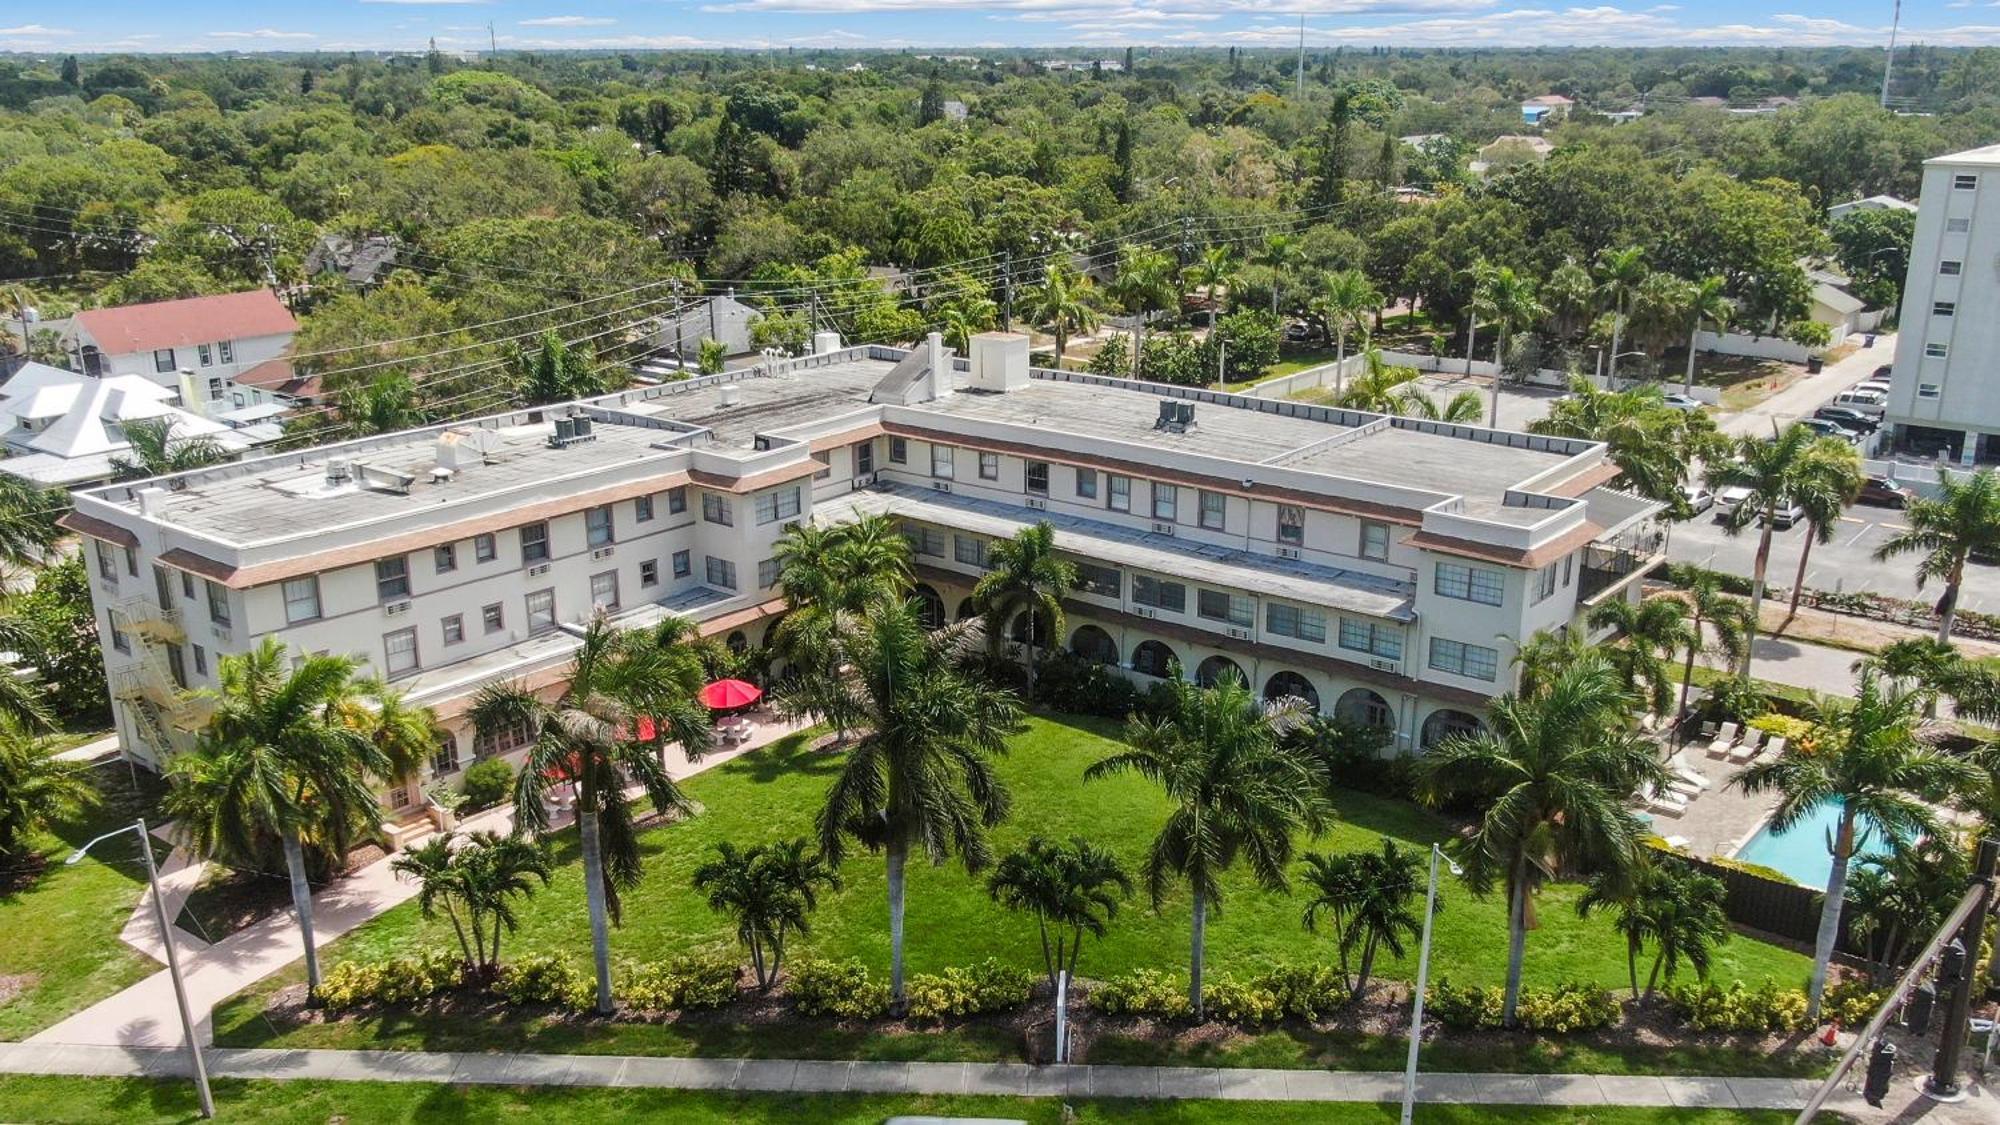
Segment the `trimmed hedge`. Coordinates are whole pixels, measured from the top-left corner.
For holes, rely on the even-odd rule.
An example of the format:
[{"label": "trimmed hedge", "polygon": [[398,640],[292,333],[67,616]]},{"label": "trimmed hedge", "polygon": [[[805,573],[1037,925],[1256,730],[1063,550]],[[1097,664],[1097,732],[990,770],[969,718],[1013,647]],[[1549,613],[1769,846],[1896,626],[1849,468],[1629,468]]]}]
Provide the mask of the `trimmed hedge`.
[{"label": "trimmed hedge", "polygon": [[662,961],[628,967],[620,995],[632,1008],[661,1012],[720,1008],[736,1000],[741,967],[734,959],[712,955],[681,954]]},{"label": "trimmed hedge", "polygon": [[1034,978],[1032,973],[1006,965],[990,958],[970,968],[949,967],[936,974],[919,974],[907,981],[906,994],[909,1015],[918,1019],[938,1020],[948,1016],[962,1016],[1016,1009],[1025,1006],[1029,999]]},{"label": "trimmed hedge", "polygon": [[[1327,965],[1307,964],[1280,966],[1241,982],[1224,973],[1203,984],[1203,1002],[1209,1018],[1252,1026],[1274,1023],[1287,1018],[1313,1022],[1348,1002],[1351,993],[1344,974]],[[1092,987],[1088,999],[1092,1007],[1105,1014],[1141,1016],[1162,1019],[1186,1019],[1192,1015],[1185,976],[1154,970],[1137,970]]]},{"label": "trimmed hedge", "polygon": [[826,961],[809,959],[796,962],[786,974],[786,987],[801,1012],[807,1015],[825,1015],[853,1019],[870,1019],[884,1014],[889,1007],[890,993],[887,983],[874,981],[867,969],[859,960]]},{"label": "trimmed hedge", "polygon": [[459,956],[441,953],[427,953],[415,958],[394,958],[373,962],[345,962],[334,965],[323,975],[319,999],[330,1009],[342,1010],[369,1003],[395,1004],[416,1002],[459,987],[465,982],[465,966]]},{"label": "trimmed hedge", "polygon": [[570,961],[555,955],[534,955],[502,966],[491,990],[513,1005],[539,1003],[584,1010],[594,1007],[596,1000],[596,984],[593,976],[582,973]]},{"label": "trimmed hedge", "polygon": [[[1596,1030],[1609,1026],[1619,1018],[1620,1006],[1608,990],[1582,982],[1564,982],[1552,988],[1522,988],[1515,1013],[1519,1027],[1532,1031],[1562,1033]],[[1505,991],[1502,987],[1459,987],[1442,978],[1429,988],[1425,1006],[1441,1023],[1455,1028],[1482,1029],[1501,1028]]]}]

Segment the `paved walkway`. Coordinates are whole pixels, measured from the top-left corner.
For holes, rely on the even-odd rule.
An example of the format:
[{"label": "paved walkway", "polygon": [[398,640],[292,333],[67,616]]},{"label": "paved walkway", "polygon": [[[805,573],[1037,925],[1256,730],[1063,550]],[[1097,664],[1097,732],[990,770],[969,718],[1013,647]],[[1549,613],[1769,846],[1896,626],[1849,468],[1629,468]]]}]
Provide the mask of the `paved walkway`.
[{"label": "paved walkway", "polygon": [[1874,348],[1859,348],[1836,363],[1828,364],[1817,375],[1805,375],[1764,401],[1742,412],[1719,417],[1720,429],[1729,434],[1770,436],[1774,422],[1782,426],[1810,415],[1839,392],[1870,376],[1877,367],[1890,362],[1894,355],[1896,338],[1891,334],[1879,336]]},{"label": "paved walkway", "polygon": [[[699,1059],[618,1056],[239,1049],[210,1051],[208,1065],[215,1077],[600,1087],[639,1087],[741,1091],[1209,1099],[1255,1101],[1391,1102],[1401,1098],[1401,1073],[1118,1066],[1036,1066],[1014,1063],[949,1063]],[[1573,1075],[1427,1074],[1419,1078],[1418,1100],[1429,1103],[1463,1104],[1801,1109],[1817,1083],[1792,1079]],[[0,1045],[0,1072],[168,1078],[187,1074],[186,1054],[174,1049],[39,1045]],[[1866,1107],[1844,1091],[1830,1107],[1846,1113]]]},{"label": "paved walkway", "polygon": [[[181,946],[183,974],[193,1012],[207,1039],[210,1010],[217,1004],[303,958],[300,937],[294,914],[287,908],[202,949],[193,943]],[[28,1043],[167,1047],[182,1041],[170,978],[163,970],[31,1037]],[[315,944],[322,947],[417,894],[416,883],[396,877],[387,858],[342,878],[314,895]],[[714,752],[695,765],[674,750],[668,753],[668,772],[678,780],[697,774],[783,737],[807,725],[772,722],[760,725],[750,742]],[[511,809],[502,808],[468,819],[460,828],[506,831],[511,827]]]}]

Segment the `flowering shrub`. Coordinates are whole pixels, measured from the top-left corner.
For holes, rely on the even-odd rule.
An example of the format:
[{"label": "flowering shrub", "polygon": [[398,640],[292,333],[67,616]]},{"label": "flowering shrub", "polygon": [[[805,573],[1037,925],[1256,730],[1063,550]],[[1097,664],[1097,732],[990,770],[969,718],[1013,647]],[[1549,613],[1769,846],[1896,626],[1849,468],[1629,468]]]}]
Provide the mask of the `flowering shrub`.
[{"label": "flowering shrub", "polygon": [[1666,996],[1676,1015],[1692,1029],[1702,1031],[1739,1032],[1789,1031],[1806,1029],[1807,996],[1802,990],[1782,988],[1768,981],[1751,988],[1738,981],[1725,988],[1711,982],[1676,984],[1667,989]]},{"label": "flowering shrub", "polygon": [[632,1007],[649,1011],[671,1011],[720,1008],[736,998],[740,967],[734,960],[725,957],[682,954],[665,960],[631,967],[620,994]]},{"label": "flowering shrub", "polygon": [[804,1015],[830,1015],[843,1018],[867,1019],[879,1016],[887,1010],[890,997],[887,985],[872,980],[868,971],[858,960],[849,959],[840,961],[803,960],[796,962],[786,975],[787,989]]},{"label": "flowering shrub", "polygon": [[1748,727],[1773,736],[1786,738],[1789,746],[1809,750],[1813,748],[1817,731],[1816,725],[1805,719],[1773,712],[1757,716],[1749,721]]},{"label": "flowering shrub", "polygon": [[1140,969],[1092,987],[1088,996],[1092,1006],[1105,1014],[1146,1016],[1162,1018],[1186,1018],[1191,1012],[1186,981],[1172,974],[1156,970]]},{"label": "flowering shrub", "polygon": [[464,965],[456,955],[432,951],[413,958],[394,958],[371,962],[344,962],[334,966],[323,975],[319,998],[331,1009],[340,1010],[366,1003],[410,1003],[459,986],[464,980]]},{"label": "flowering shrub", "polygon": [[595,980],[579,971],[567,960],[553,955],[536,955],[503,965],[490,990],[514,1005],[534,1003],[564,1006],[580,1010],[592,1007],[595,1002]]},{"label": "flowering shrub", "polygon": [[1825,1018],[1838,1021],[1844,1027],[1861,1027],[1873,1016],[1887,997],[1887,990],[1871,988],[1864,980],[1849,980],[1829,989],[1823,997],[1822,1011]]},{"label": "flowering shrub", "polygon": [[970,968],[948,968],[937,974],[921,974],[911,978],[906,988],[909,1014],[918,1019],[935,1019],[1014,1009],[1027,1004],[1034,976],[1027,971],[1010,967],[990,958]]}]

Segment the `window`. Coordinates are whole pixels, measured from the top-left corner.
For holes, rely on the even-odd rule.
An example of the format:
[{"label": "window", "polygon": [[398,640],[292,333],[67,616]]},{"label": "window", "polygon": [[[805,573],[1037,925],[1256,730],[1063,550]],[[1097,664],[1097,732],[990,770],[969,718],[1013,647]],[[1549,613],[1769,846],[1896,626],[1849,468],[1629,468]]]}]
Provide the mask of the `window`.
[{"label": "window", "polygon": [[437,748],[431,759],[431,768],[433,776],[441,776],[456,773],[460,768],[460,755],[456,736],[449,732],[439,732]]},{"label": "window", "polygon": [[441,622],[441,629],[444,644],[449,646],[461,643],[464,639],[464,627],[462,615],[455,614],[443,618]]},{"label": "window", "polygon": [[1966,174],[1962,173],[1953,175],[1953,189],[1973,189],[1977,187],[1978,178],[1977,174]]},{"label": "window", "polygon": [[224,397],[225,389],[225,384],[223,379],[219,377],[211,377],[207,380],[208,396],[211,401],[219,400]]},{"label": "window", "polygon": [[1271,603],[1266,606],[1266,631],[1276,635],[1285,636],[1312,643],[1324,643],[1326,639],[1326,625],[1325,614],[1318,610]]},{"label": "window", "polygon": [[1098,474],[1096,470],[1091,468],[1079,468],[1075,470],[1076,476],[1075,493],[1078,498],[1095,500],[1098,494]]},{"label": "window", "polygon": [[1145,575],[1134,575],[1132,598],[1135,604],[1176,613],[1185,612],[1185,586],[1181,583]]},{"label": "window", "polygon": [[608,504],[588,509],[586,514],[587,545],[593,549],[611,544],[614,539],[614,531],[611,508]]},{"label": "window", "polygon": [[1397,660],[1402,657],[1402,640],[1400,632],[1386,625],[1346,618],[1342,618],[1339,625],[1338,642],[1341,648],[1361,652],[1388,659]]},{"label": "window", "polygon": [[706,580],[709,585],[725,589],[733,590],[737,588],[734,562],[708,555],[705,560]]},{"label": "window", "polygon": [[795,485],[788,488],[779,489],[759,495],[755,501],[756,522],[760,525],[798,517],[800,511],[801,495],[799,486]]},{"label": "window", "polygon": [[668,509],[670,515],[681,514],[687,510],[687,490],[685,486],[680,486],[669,490],[667,494],[668,498]]},{"label": "window", "polygon": [[456,569],[455,544],[444,544],[434,548],[435,569],[437,573],[447,573]]},{"label": "window", "polygon": [[1494,680],[1497,673],[1497,651],[1489,647],[1468,644],[1442,638],[1431,638],[1429,666],[1435,670],[1482,680]]},{"label": "window", "polygon": [[1226,497],[1219,493],[1200,491],[1199,496],[1199,524],[1202,528],[1221,531],[1225,529],[1226,513]]},{"label": "window", "polygon": [[703,493],[703,519],[708,522],[728,526],[733,525],[733,510],[730,500],[718,493],[707,492]]},{"label": "window", "polygon": [[114,622],[108,626],[114,650],[120,653],[129,655],[132,651],[129,639],[125,633],[118,629],[115,623],[115,619],[110,619]]},{"label": "window", "polygon": [[501,631],[504,627],[504,615],[502,603],[493,603],[483,607],[481,612],[483,630],[487,635]]},{"label": "window", "polygon": [[1203,618],[1222,621],[1247,628],[1254,624],[1254,602],[1250,597],[1205,589],[1198,591],[1197,614]]},{"label": "window", "polygon": [[984,539],[961,534],[954,536],[954,558],[958,563],[984,568],[988,565],[987,560],[988,542]]},{"label": "window", "polygon": [[1122,572],[1114,567],[1079,561],[1075,564],[1078,581],[1076,587],[1079,592],[1115,599],[1122,595]]},{"label": "window", "polygon": [[194,576],[186,571],[181,571],[180,576],[183,597],[187,599],[193,599],[195,595]]},{"label": "window", "polygon": [[489,731],[475,733],[474,744],[474,759],[485,759],[516,750],[526,746],[532,741],[530,728],[524,721]]},{"label": "window", "polygon": [[231,624],[231,616],[227,589],[212,580],[204,580],[210,621],[227,629]]},{"label": "window", "polygon": [[390,678],[415,672],[420,666],[415,628],[405,628],[384,635],[385,671]]},{"label": "window", "polygon": [[475,551],[475,558],[477,562],[484,563],[493,561],[497,555],[497,547],[495,535],[488,533],[478,535],[474,537]]},{"label": "window", "polygon": [[287,624],[296,624],[317,619],[322,613],[317,576],[306,576],[285,581],[282,586]]},{"label": "window", "polygon": [[1498,606],[1503,603],[1504,579],[1500,572],[1484,568],[1440,562],[1436,567],[1434,590],[1440,596]]},{"label": "window", "polygon": [[937,529],[904,523],[902,531],[914,554],[943,557],[945,550],[944,533]]},{"label": "window", "polygon": [[1939,317],[1951,317],[1955,315],[1955,302],[1947,301],[1938,301],[1933,304],[1933,315]]},{"label": "window", "polygon": [[202,645],[195,644],[190,646],[193,659],[194,668],[197,675],[206,676],[208,672],[208,660],[206,650]]},{"label": "window", "polygon": [[639,574],[642,587],[650,587],[655,586],[659,583],[657,560],[642,560],[639,565]]},{"label": "window", "polygon": [[1107,506],[1111,511],[1130,512],[1131,478],[1114,474],[1107,474],[1108,489],[1107,494]]},{"label": "window", "polygon": [[650,522],[654,517],[654,504],[652,495],[644,495],[634,499],[634,514],[635,522]]},{"label": "window", "polygon": [[1947,233],[1965,233],[1969,231],[1970,219],[1961,217],[1959,218],[1947,218],[1945,228]]},{"label": "window", "polygon": [[761,560],[758,564],[758,588],[767,589],[776,585],[779,577],[779,562],[774,558]]},{"label": "window", "polygon": [[376,560],[375,573],[379,600],[386,602],[407,598],[410,594],[409,568],[407,556],[396,556],[391,558]]},{"label": "window", "polygon": [[224,340],[217,343],[218,357],[220,362],[227,364],[234,363],[233,348],[233,341]]},{"label": "window", "polygon": [[133,547],[128,546],[123,549],[125,565],[128,574],[134,577],[138,576],[138,568],[136,552]]},{"label": "window", "polygon": [[199,365],[205,368],[213,365],[213,354],[211,346],[206,343],[197,345]]},{"label": "window", "polygon": [[609,612],[617,610],[619,606],[619,598],[617,572],[611,571],[592,575],[590,579],[591,602],[594,610]]},{"label": "window", "polygon": [[1388,559],[1390,538],[1388,525],[1376,521],[1364,520],[1360,523],[1359,546],[1358,553],[1362,558],[1380,561]]},{"label": "window", "polygon": [[1031,461],[1026,463],[1024,477],[1025,489],[1028,493],[1047,497],[1049,490],[1049,480],[1050,468],[1048,463],[1043,461]]},{"label": "window", "polygon": [[1917,397],[1927,399],[1936,399],[1940,397],[1941,389],[1940,384],[1928,383],[1919,383],[1917,390]]},{"label": "window", "polygon": [[813,475],[813,480],[818,481],[828,479],[831,474],[831,453],[810,454],[810,459],[819,466]]},{"label": "window", "polygon": [[671,558],[672,576],[676,578],[685,578],[691,575],[691,553],[687,550],[675,551]]},{"label": "window", "polygon": [[999,476],[999,454],[991,452],[979,452],[978,457],[978,474],[980,479],[987,480],[997,480]]},{"label": "window", "polygon": [[1152,513],[1154,519],[1166,522],[1174,522],[1177,517],[1177,501],[1178,491],[1176,486],[1155,482],[1151,485],[1152,499]]},{"label": "window", "polygon": [[103,541],[99,540],[94,542],[98,565],[98,570],[100,577],[115,584],[118,579],[117,562],[109,544]]},{"label": "window", "polygon": [[951,480],[954,475],[954,447],[934,444],[931,447],[931,476]]},{"label": "window", "polygon": [[1296,546],[1303,544],[1305,519],[1303,507],[1287,504],[1278,504],[1277,509],[1277,537],[1279,542]]},{"label": "window", "polygon": [[175,371],[175,361],[173,349],[159,349],[154,352],[156,373],[169,373]]},{"label": "window", "polygon": [[874,447],[872,441],[856,442],[852,448],[852,456],[855,476],[865,476],[874,473]]},{"label": "window", "polygon": [[543,632],[557,626],[555,596],[553,590],[544,589],[527,594],[525,598],[528,626],[531,634]]},{"label": "window", "polygon": [[1553,562],[1539,569],[1531,580],[1532,590],[1530,604],[1537,604],[1553,595],[1558,587],[1558,574],[1567,558],[1561,562]]},{"label": "window", "polygon": [[907,440],[900,437],[891,437],[889,445],[889,461],[894,464],[907,464],[908,457]]},{"label": "window", "polygon": [[1934,342],[1925,344],[1925,356],[1931,358],[1946,358],[1948,354],[1948,345],[1940,342]]},{"label": "window", "polygon": [[527,565],[546,561],[550,558],[549,529],[547,522],[539,522],[525,526],[520,529],[520,538],[523,564]]},{"label": "window", "polygon": [[182,650],[177,646],[169,646],[166,651],[169,668],[169,673],[175,685],[182,690],[187,690],[189,686]]},{"label": "window", "polygon": [[1962,262],[1958,260],[1940,260],[1938,273],[1942,276],[1959,276],[1962,272]]}]

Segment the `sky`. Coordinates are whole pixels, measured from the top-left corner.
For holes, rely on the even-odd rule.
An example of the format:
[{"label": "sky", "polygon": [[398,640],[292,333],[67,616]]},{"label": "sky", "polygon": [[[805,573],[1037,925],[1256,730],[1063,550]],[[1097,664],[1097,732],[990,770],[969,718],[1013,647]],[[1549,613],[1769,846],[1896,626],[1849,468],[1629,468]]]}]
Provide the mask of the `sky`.
[{"label": "sky", "polygon": [[[1682,0],[1678,3],[1566,6],[1523,0],[570,0],[324,0],[268,6],[232,0],[103,0],[80,7],[43,0],[10,0],[0,11],[0,52],[415,50],[434,38],[441,49],[476,50],[495,42],[502,49],[622,49],[831,47],[848,48],[1048,46],[1206,45],[1295,46],[1302,16],[1311,46],[1743,45],[1781,47],[1885,44],[1894,0]],[[2000,45],[2000,0],[1908,0],[1898,41],[1946,45]]]}]

